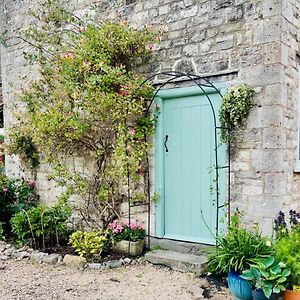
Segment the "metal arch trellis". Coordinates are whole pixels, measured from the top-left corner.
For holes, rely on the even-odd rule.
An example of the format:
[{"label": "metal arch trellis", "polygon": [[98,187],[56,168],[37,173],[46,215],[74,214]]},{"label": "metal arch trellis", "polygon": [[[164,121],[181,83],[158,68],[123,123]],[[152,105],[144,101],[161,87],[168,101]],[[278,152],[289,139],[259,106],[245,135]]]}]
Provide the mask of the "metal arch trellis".
[{"label": "metal arch trellis", "polygon": [[[219,89],[205,77],[193,74],[189,74],[177,71],[166,71],[153,74],[145,79],[141,84],[139,88],[152,80],[158,76],[167,76],[170,78],[159,84],[159,86],[150,100],[145,111],[145,115],[148,115],[155,98],[162,89],[168,84],[178,82],[181,78],[186,78],[200,89],[206,98],[210,106],[213,117],[214,129],[214,141],[215,169],[216,209],[216,222],[215,226],[217,236],[219,232],[219,225],[220,211],[226,204],[220,204],[219,179],[220,181],[220,169],[227,169],[227,221],[230,225],[230,212],[231,208],[230,204],[231,200],[231,178],[230,180],[231,167],[230,154],[231,150],[230,139],[227,143],[227,165],[219,166],[218,146],[218,130],[228,130],[230,134],[230,128],[226,128],[218,126],[217,119],[217,115],[214,107],[209,95],[204,88],[212,88],[222,98],[223,96]],[[130,177],[129,166],[127,169],[128,180],[127,182],[128,186],[127,190],[128,208],[128,222],[131,223],[131,208],[141,205],[147,205],[147,229],[148,247],[150,247],[150,238],[152,237],[150,233],[151,219],[151,199],[150,176],[149,154],[147,156],[146,167],[147,169],[144,176],[144,181],[147,182],[147,202],[139,204],[131,204]],[[197,81],[203,81],[206,83],[200,83]],[[145,140],[147,141],[147,136],[144,136]],[[129,242],[129,253],[130,251],[130,240]]]}]

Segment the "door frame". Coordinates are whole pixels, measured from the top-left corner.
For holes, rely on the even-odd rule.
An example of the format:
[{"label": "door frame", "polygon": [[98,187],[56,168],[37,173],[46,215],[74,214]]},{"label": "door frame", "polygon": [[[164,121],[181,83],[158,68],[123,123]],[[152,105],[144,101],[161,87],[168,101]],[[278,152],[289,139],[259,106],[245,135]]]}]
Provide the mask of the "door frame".
[{"label": "door frame", "polygon": [[[164,152],[163,148],[164,144],[163,134],[164,134],[163,118],[164,112],[164,100],[168,99],[173,99],[186,97],[191,96],[200,96],[212,94],[217,94],[217,91],[213,88],[204,86],[200,88],[197,86],[190,87],[186,87],[167,89],[163,89],[158,92],[154,100],[155,105],[158,107],[159,112],[157,118],[157,124],[155,134],[155,143],[154,141],[155,149],[155,161],[154,166],[155,170],[154,174],[155,178],[155,186],[154,184],[155,192],[160,196],[155,206],[155,235],[159,238],[163,238],[165,234],[165,183],[164,181],[165,177],[164,170],[165,172]],[[223,96],[225,92],[227,85],[222,82],[222,83],[213,84]],[[215,110],[216,116],[218,120],[218,114]],[[213,114],[213,110],[211,113]]]}]

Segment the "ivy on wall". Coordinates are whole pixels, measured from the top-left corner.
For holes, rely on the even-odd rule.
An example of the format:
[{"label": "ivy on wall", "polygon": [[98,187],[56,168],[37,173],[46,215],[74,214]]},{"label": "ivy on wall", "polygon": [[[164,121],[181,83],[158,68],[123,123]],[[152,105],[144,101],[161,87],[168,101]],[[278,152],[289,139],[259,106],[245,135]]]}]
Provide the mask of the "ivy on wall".
[{"label": "ivy on wall", "polygon": [[221,126],[221,140],[224,142],[234,141],[236,138],[235,134],[238,129],[242,128],[249,114],[250,110],[253,106],[253,98],[255,93],[252,88],[245,84],[240,84],[242,85],[235,86],[228,89],[227,93],[223,96],[221,104],[220,113],[219,117]]},{"label": "ivy on wall", "polygon": [[[30,83],[29,88],[21,94],[21,99],[26,105],[26,111],[18,117],[18,121],[10,133],[10,151],[18,155],[34,167],[38,166],[38,158],[41,158],[53,168],[49,178],[54,179],[60,186],[64,186],[66,190],[62,197],[67,198],[72,195],[80,195],[85,202],[80,211],[88,223],[95,222],[96,225],[105,226],[119,215],[119,206],[126,197],[126,186],[131,189],[132,197],[143,200],[145,187],[143,181],[147,169],[146,159],[150,146],[148,137],[154,133],[155,118],[147,112],[147,101],[153,97],[153,88],[148,84],[141,85],[143,78],[136,70],[151,59],[153,45],[157,40],[158,33],[148,28],[139,30],[131,28],[126,22],[114,23],[99,23],[92,21],[86,23],[64,9],[57,0],[47,0],[34,14],[39,27],[33,27],[26,31],[24,39],[33,47],[33,51],[25,54],[28,61],[39,65],[40,75],[39,79]],[[93,158],[95,168],[87,174],[73,172],[67,162],[69,156]]]}]

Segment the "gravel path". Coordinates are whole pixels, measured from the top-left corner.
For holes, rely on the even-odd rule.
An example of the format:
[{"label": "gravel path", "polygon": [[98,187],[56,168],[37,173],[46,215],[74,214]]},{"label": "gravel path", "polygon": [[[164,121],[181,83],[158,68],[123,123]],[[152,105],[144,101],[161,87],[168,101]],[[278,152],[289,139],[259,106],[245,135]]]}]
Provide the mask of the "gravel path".
[{"label": "gravel path", "polygon": [[[76,300],[80,299],[85,300],[117,300],[121,299],[128,300],[132,299],[137,300],[143,299],[152,300],[156,299],[163,300],[186,300],[208,298],[215,300],[221,300],[230,299],[225,289],[218,291],[208,285],[207,279],[199,278],[192,274],[185,274],[162,268],[157,267],[146,263],[112,270],[104,271],[69,269],[62,266],[53,266],[21,261],[16,261],[11,260],[0,262],[0,300],[57,300]],[[205,298],[200,295],[205,293]],[[210,295],[213,289],[213,295]]]}]

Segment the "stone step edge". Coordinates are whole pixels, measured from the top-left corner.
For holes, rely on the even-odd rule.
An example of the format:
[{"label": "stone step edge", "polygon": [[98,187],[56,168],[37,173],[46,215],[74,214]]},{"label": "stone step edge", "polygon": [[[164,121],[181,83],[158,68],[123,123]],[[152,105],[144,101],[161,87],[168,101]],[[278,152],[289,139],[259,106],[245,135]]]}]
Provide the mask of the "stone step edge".
[{"label": "stone step edge", "polygon": [[174,270],[186,273],[190,272],[194,273],[198,275],[207,274],[207,267],[208,255],[200,255],[186,254],[173,251],[165,250],[157,250],[155,251],[149,252],[145,254],[145,260],[155,265],[163,265],[169,267]]}]

